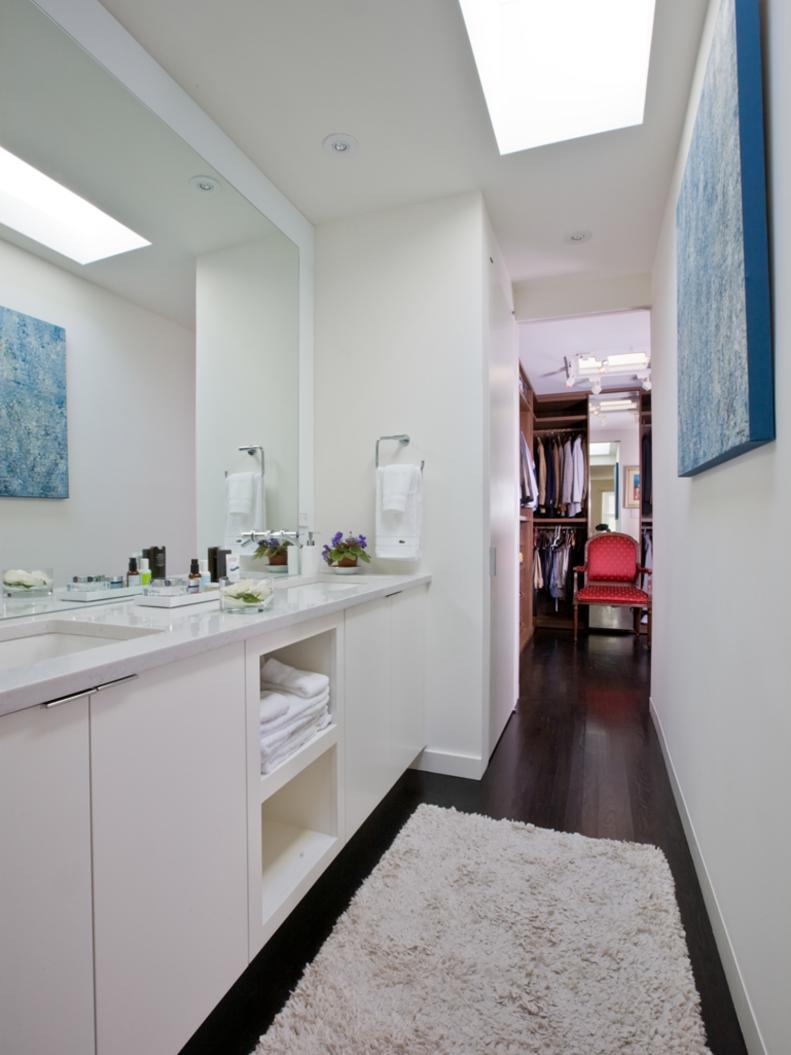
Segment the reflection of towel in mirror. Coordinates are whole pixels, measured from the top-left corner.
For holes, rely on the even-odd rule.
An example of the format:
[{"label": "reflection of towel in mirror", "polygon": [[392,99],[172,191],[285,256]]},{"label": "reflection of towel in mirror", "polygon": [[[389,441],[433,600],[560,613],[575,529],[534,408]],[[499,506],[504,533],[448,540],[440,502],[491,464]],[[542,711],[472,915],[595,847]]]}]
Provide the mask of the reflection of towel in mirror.
[{"label": "reflection of towel in mirror", "polygon": [[[418,560],[421,554],[422,498],[423,477],[419,465],[379,467],[376,476],[376,539],[375,552],[377,557],[404,560]],[[409,470],[408,484],[403,511],[385,507],[385,489],[388,476],[395,468]]]},{"label": "reflection of towel in mirror", "polygon": [[263,479],[260,473],[254,472],[230,473],[226,478],[225,517],[224,547],[237,553],[239,549],[237,540],[242,533],[255,530],[263,531],[266,527],[265,492]]}]

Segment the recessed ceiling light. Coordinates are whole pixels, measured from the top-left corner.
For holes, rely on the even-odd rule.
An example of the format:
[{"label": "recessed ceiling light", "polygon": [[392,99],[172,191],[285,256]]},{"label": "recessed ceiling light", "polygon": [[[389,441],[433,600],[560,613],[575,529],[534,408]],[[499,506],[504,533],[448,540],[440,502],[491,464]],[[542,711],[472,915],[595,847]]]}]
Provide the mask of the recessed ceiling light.
[{"label": "recessed ceiling light", "polygon": [[655,0],[519,0],[459,0],[500,155],[643,123],[653,24]]},{"label": "recessed ceiling light", "polygon": [[0,223],[49,248],[83,265],[152,244],[98,208],[0,146]]},{"label": "recessed ceiling light", "polygon": [[196,190],[202,193],[211,193],[220,189],[220,182],[213,177],[205,175],[196,175],[190,179],[190,185]]},{"label": "recessed ceiling light", "polygon": [[579,245],[591,240],[593,236],[591,231],[587,230],[578,230],[569,234],[566,238],[567,242],[574,245]]},{"label": "recessed ceiling light", "polygon": [[357,140],[351,135],[344,133],[334,133],[327,136],[322,142],[323,149],[334,156],[347,156],[355,151],[359,145]]}]

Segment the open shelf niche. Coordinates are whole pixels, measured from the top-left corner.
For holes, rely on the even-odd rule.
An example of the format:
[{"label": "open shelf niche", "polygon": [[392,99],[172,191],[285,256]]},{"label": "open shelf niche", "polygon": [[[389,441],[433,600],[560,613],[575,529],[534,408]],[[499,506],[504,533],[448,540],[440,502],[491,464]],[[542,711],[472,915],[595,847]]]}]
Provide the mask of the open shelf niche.
[{"label": "open shelf niche", "polygon": [[[254,956],[319,876],[342,846],[343,832],[341,736],[342,698],[340,653],[343,628],[334,615],[309,624],[282,633],[275,642],[270,638],[266,649],[248,641],[248,815],[250,846],[249,887],[250,928],[250,957]],[[270,773],[261,775],[259,738],[261,675],[262,663],[271,656],[300,669],[324,673],[330,678],[331,724]]]}]

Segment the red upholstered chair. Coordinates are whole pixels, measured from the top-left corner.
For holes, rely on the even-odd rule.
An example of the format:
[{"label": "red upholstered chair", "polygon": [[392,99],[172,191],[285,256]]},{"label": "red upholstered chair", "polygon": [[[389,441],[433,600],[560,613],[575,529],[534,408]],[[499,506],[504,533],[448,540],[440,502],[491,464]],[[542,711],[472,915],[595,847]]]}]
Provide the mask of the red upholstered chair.
[{"label": "red upholstered chair", "polygon": [[[640,575],[652,573],[639,565],[638,543],[628,534],[616,532],[605,532],[590,538],[585,546],[585,565],[575,568],[573,605],[574,625],[574,641],[578,636],[579,605],[613,605],[635,609],[635,633],[639,632],[639,620],[644,609],[648,615],[648,643],[650,648],[651,638],[651,595],[638,587]],[[578,574],[584,574],[583,588],[578,588]]]}]

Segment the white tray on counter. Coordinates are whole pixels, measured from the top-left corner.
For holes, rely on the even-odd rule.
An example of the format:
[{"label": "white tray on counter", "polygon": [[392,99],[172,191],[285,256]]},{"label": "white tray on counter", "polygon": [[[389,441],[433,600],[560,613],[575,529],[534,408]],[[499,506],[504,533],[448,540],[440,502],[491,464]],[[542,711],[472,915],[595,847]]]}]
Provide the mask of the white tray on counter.
[{"label": "white tray on counter", "polygon": [[86,588],[78,590],[64,587],[55,587],[54,592],[55,596],[62,600],[81,602],[114,601],[135,596],[142,594],[142,586],[98,589],[91,589],[86,583]]},{"label": "white tray on counter", "polygon": [[139,606],[161,608],[174,608],[216,601],[220,599],[219,590],[212,590],[204,592],[180,594],[176,595],[143,595],[136,598],[135,604]]}]

